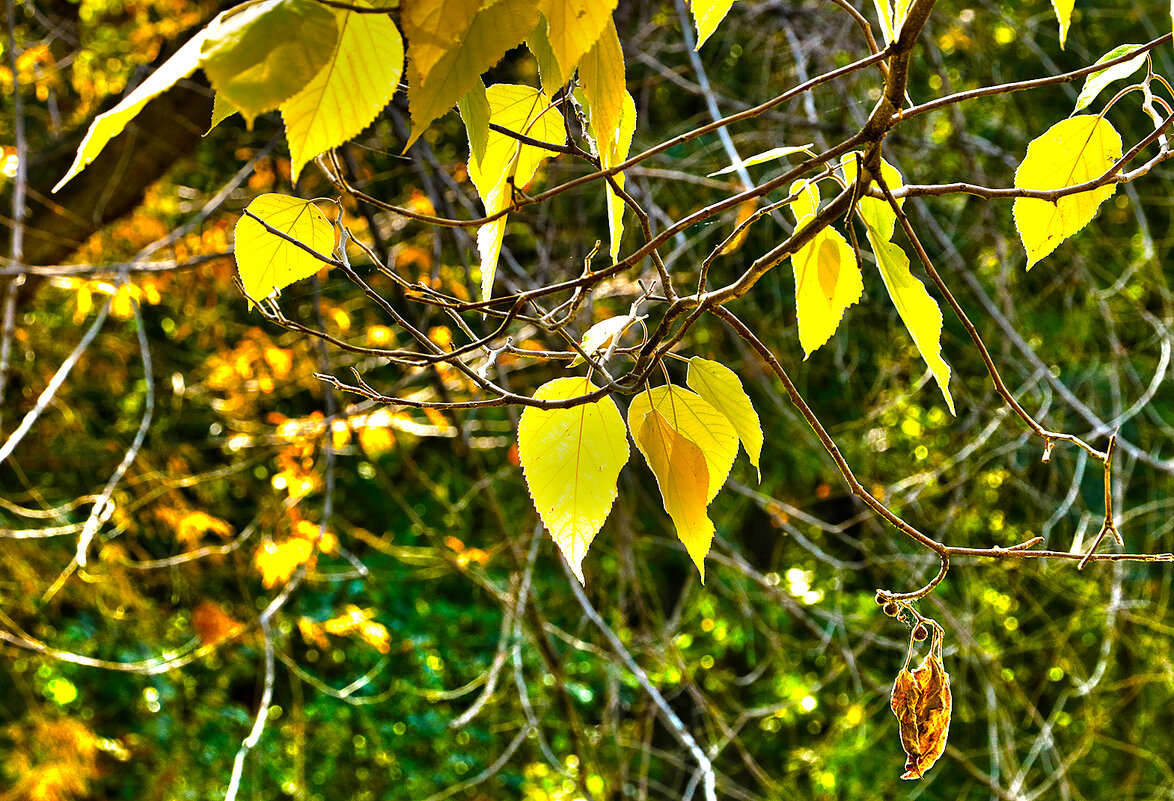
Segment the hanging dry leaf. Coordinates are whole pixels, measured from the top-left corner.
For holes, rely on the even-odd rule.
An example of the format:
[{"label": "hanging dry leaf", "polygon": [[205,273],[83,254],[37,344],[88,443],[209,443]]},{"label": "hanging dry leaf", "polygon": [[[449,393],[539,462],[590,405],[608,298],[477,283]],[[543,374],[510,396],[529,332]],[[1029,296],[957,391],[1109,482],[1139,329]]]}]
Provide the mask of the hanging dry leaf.
[{"label": "hanging dry leaf", "polygon": [[936,623],[928,620],[933,628],[933,639],[931,647],[920,665],[912,671],[907,668],[914,644],[911,637],[909,654],[904,666],[894,682],[891,699],[891,706],[898,720],[902,745],[908,756],[902,779],[919,779],[934,764],[944,751],[947,739],[952,707],[949,677],[944,668],[941,654],[943,631]]}]

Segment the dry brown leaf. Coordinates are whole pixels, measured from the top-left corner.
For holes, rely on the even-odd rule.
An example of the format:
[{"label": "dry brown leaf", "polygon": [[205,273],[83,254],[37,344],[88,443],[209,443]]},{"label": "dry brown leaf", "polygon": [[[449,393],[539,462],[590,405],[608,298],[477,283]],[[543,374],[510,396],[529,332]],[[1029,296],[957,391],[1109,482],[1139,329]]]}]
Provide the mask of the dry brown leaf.
[{"label": "dry brown leaf", "polygon": [[[949,685],[949,677],[943,666],[941,653],[943,632],[941,627],[931,621],[933,629],[933,639],[931,647],[919,666],[912,671],[908,670],[908,660],[896,678],[892,691],[891,706],[898,720],[902,745],[908,756],[902,779],[920,779],[943,753],[946,745],[952,708],[952,698]],[[915,642],[910,638],[910,657]]]}]

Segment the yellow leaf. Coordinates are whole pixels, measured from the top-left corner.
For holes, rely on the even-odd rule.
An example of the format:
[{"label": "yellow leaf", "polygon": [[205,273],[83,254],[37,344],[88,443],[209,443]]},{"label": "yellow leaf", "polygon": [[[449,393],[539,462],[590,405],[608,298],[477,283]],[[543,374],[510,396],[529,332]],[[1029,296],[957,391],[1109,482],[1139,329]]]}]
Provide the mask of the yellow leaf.
[{"label": "yellow leaf", "polygon": [[[292,243],[281,238],[247,215],[243,215],[236,224],[234,253],[243,286],[251,304],[263,299],[296,281],[311,276],[324,266],[324,262]],[[246,208],[270,226],[323,255],[329,255],[334,247],[334,229],[322,213],[310,202],[289,196],[271,193],[259,196]]]},{"label": "yellow leaf", "polygon": [[[634,102],[626,88],[623,55],[614,25],[609,21],[599,39],[580,62],[579,74],[590,121],[590,133],[595,140],[602,167],[608,169],[622,163],[628,156],[636,124],[636,111]],[[613,261],[617,260],[623,232],[623,216],[625,204],[622,198],[607,185],[606,192],[610,239],[610,255]],[[626,180],[622,172],[613,176],[617,186],[622,189]]]},{"label": "yellow leaf", "polygon": [[764,163],[801,152],[810,154],[813,145],[809,143],[801,146],[787,146],[774,148],[747,158],[744,160],[707,175],[711,178],[735,172],[739,169]]},{"label": "yellow leaf", "polygon": [[710,548],[714,534],[714,527],[707,514],[707,500],[708,469],[704,455],[698,446],[680,433],[656,410],[646,412],[634,438],[656,478],[661,492],[665,509],[673,521],[676,532],[704,580],[704,558]]},{"label": "yellow leaf", "polygon": [[412,120],[412,131],[405,150],[409,148],[430,123],[450,110],[484,72],[494,66],[506,52],[521,42],[539,21],[536,0],[496,0],[476,14],[464,37],[441,56],[428,73],[428,83],[424,84],[416,64],[409,59],[410,86],[408,92],[409,108]]},{"label": "yellow leaf", "polygon": [[[866,225],[874,228],[885,241],[890,240],[895,230],[896,216],[889,202],[885,199],[862,196],[858,202],[858,210]],[[881,170],[885,183],[891,192],[904,185],[900,172],[892,165],[882,158]],[[846,182],[852,183],[856,182],[858,160],[861,156],[859,152],[852,152],[844,156],[841,164]],[[897,203],[898,207],[903,207],[904,198],[898,198]]]},{"label": "yellow leaf", "polygon": [[208,130],[204,134],[205,136],[209,133],[227,118],[239,112],[234,105],[218,93],[214,95],[212,115]]},{"label": "yellow leaf", "polygon": [[53,189],[55,193],[94,160],[109,142],[120,134],[126,126],[151,99],[165,91],[178,81],[190,75],[200,64],[202,46],[210,30],[211,25],[198,33],[159,68],[149,75],[139,86],[112,109],[97,116],[91,125],[80,145],[71,167]]},{"label": "yellow leaf", "polygon": [[421,85],[426,84],[433,68],[453,46],[458,44],[469,29],[475,16],[483,4],[482,0],[413,0],[403,4],[400,19],[409,42],[409,54]]},{"label": "yellow leaf", "polygon": [[[616,338],[620,337],[636,319],[629,315],[621,315],[598,322],[586,331],[579,345],[587,356],[592,356],[597,352],[601,350],[605,352]],[[585,362],[581,356],[576,356],[570,366],[574,367]]]},{"label": "yellow leaf", "polygon": [[[605,396],[598,401],[562,409],[547,410],[528,406],[522,413],[518,433],[518,453],[529,491],[541,518],[578,579],[583,582],[582,561],[593,539],[606,520],[616,496],[618,473],[630,457],[625,428],[614,400]],[[560,400],[584,395],[598,389],[585,377],[556,378],[540,387],[533,396],[540,400]]]},{"label": "yellow leaf", "polygon": [[479,77],[470,89],[458,102],[458,109],[466,130],[470,145],[470,151],[474,161],[482,161],[485,157],[485,150],[488,142],[490,110],[484,84]]},{"label": "yellow leaf", "polygon": [[[493,215],[508,207],[512,199],[511,185],[521,188],[533,178],[542,161],[551,156],[554,152],[518,140],[499,131],[489,131],[483,159],[471,158],[468,167],[469,175],[484,202],[487,217]],[[562,116],[541,91],[530,87],[508,84],[497,84],[486,89],[491,123],[534,139],[559,145],[565,141],[566,133]],[[478,247],[481,258],[482,298],[490,297],[506,220],[505,216],[484,225],[478,230]]]},{"label": "yellow leaf", "polygon": [[809,181],[796,181],[791,185],[789,194],[797,195],[796,199],[788,204],[797,221],[797,230],[808,219],[816,215],[820,200],[820,191],[817,183]]},{"label": "yellow leaf", "polygon": [[538,0],[538,8],[548,23],[547,37],[555,60],[564,79],[571,77],[582,56],[594,45],[611,19],[611,13],[617,4],[617,0]]},{"label": "yellow leaf", "polygon": [[697,29],[698,41],[695,49],[699,50],[724,18],[732,6],[734,0],[692,0],[690,5]]},{"label": "yellow leaf", "polygon": [[701,396],[685,388],[673,385],[663,385],[641,392],[632,398],[628,413],[628,426],[631,431],[638,431],[648,411],[657,410],[672,428],[700,448],[706,460],[709,484],[705,502],[712,501],[726,480],[738,449],[738,436],[729,420]]},{"label": "yellow leaf", "polygon": [[687,385],[725,416],[733,427],[751,462],[760,475],[760,457],[764,438],[759,418],[737,375],[727,367],[717,362],[694,356],[689,361],[689,367],[686,381]]},{"label": "yellow leaf", "polygon": [[[1080,184],[1101,177],[1122,155],[1122,143],[1119,135],[1108,121],[1100,117],[1083,115],[1061,121],[1031,143],[1016,174],[1015,187],[1028,189],[1051,190]],[[1110,183],[1094,190],[1066,196],[1054,203],[1032,198],[1018,198],[1013,206],[1016,226],[1028,255],[1027,270],[1048,255],[1064,240],[1082,229],[1095,215],[1102,202],[1114,194],[1117,185]]]},{"label": "yellow leaf", "polygon": [[912,275],[908,258],[899,246],[877,236],[872,228],[868,227],[867,234],[888,292],[917,347],[933,374],[952,414],[956,414],[955,407],[949,388],[950,368],[941,355],[942,315],[940,309],[921,282]]},{"label": "yellow leaf", "polygon": [[279,543],[272,541],[264,542],[254,554],[254,564],[262,575],[262,583],[267,589],[288,582],[300,565],[308,562],[313,558],[315,551],[314,543],[308,540],[295,537]]},{"label": "yellow leaf", "polygon": [[1070,26],[1071,18],[1075,3],[1075,0],[1052,0],[1052,4],[1054,8],[1059,24],[1059,38],[1061,49],[1064,49],[1067,34]]},{"label": "yellow leaf", "polygon": [[318,155],[354,137],[370,124],[395,94],[403,67],[403,42],[396,25],[385,15],[339,10],[335,12],[340,33],[334,49],[326,63],[314,78],[302,90],[280,106],[290,150],[292,176],[295,183],[302,166]]},{"label": "yellow leaf", "polygon": [[202,47],[201,65],[214,89],[237,108],[250,126],[257,115],[278,108],[281,103],[296,94],[312,80],[327,62],[338,40],[338,29],[334,13],[330,9],[311,0],[264,0],[231,16],[223,15],[209,26],[209,34]]},{"label": "yellow leaf", "polygon": [[[829,226],[815,235],[813,239],[791,256],[796,282],[796,297],[799,337],[806,359],[817,349],[826,343],[836,331],[846,309],[859,300],[863,292],[863,283],[854,251],[841,234]],[[818,188],[812,183],[805,187],[797,200],[790,204],[797,217],[797,229],[813,218],[818,202]],[[797,184],[792,186],[792,193],[798,188]]]},{"label": "yellow leaf", "polygon": [[883,42],[886,45],[890,44],[895,38],[895,34],[893,20],[893,13],[891,0],[874,0],[874,4],[880,23]]}]

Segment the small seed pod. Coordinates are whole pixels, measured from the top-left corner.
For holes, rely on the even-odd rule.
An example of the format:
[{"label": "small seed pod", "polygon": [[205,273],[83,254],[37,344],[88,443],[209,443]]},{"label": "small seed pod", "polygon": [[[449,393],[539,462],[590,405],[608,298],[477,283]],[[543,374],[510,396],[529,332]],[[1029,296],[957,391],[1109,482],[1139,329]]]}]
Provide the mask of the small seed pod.
[{"label": "small seed pod", "polygon": [[886,598],[878,589],[874,597],[875,601],[878,605],[882,605],[888,602]]},{"label": "small seed pod", "polygon": [[899,609],[896,603],[890,601],[884,604],[883,609],[884,614],[893,617],[897,615]]},{"label": "small seed pod", "polygon": [[919,622],[913,629],[912,634],[913,639],[919,641],[924,641],[928,635],[928,631],[925,625]]}]

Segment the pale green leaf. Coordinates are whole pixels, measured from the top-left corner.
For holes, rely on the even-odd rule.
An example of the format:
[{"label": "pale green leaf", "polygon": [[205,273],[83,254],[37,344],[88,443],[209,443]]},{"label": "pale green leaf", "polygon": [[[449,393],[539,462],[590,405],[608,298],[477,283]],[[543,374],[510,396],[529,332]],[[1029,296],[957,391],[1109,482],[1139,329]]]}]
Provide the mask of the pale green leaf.
[{"label": "pale green leaf", "polygon": [[950,368],[941,355],[942,314],[937,304],[920,281],[911,273],[909,259],[899,246],[883,238],[869,224],[867,231],[885,286],[914,342],[935,377],[952,415],[957,413],[949,388]]},{"label": "pale green leaf", "polygon": [[238,113],[237,109],[219,93],[214,95],[212,115],[208,130],[204,134],[205,136],[226,119],[234,114]]},{"label": "pale green leaf", "polygon": [[617,4],[617,0],[538,0],[539,10],[548,23],[547,40],[562,77],[566,79],[571,76],[583,55],[592,48],[611,20],[611,13]]},{"label": "pale green leaf", "polygon": [[715,530],[707,514],[707,498],[708,470],[705,458],[700,448],[680,433],[655,409],[645,414],[633,437],[655,476],[662,496],[664,507],[672,520],[678,537],[684,545],[704,581],[704,559],[711,546]]},{"label": "pale green leaf", "polygon": [[811,143],[800,146],[777,147],[752,156],[737,164],[734,164],[708,175],[711,178],[735,172],[741,168],[753,166],[801,152],[810,152]]},{"label": "pale green leaf", "polygon": [[488,139],[490,110],[484,83],[479,77],[470,89],[458,102],[458,108],[469,139],[471,155],[476,162],[484,160]]},{"label": "pale green leaf", "polygon": [[[1098,178],[1109,170],[1122,155],[1122,140],[1111,124],[1101,117],[1085,115],[1068,118],[1058,123],[1029,145],[1023,161],[1016,172],[1015,186],[1023,189],[1050,190],[1081,184]],[[1110,183],[1096,189],[1066,196],[1054,202],[1030,198],[1018,198],[1013,209],[1016,226],[1028,256],[1028,269],[1048,255],[1064,240],[1082,229],[1095,215],[1100,205],[1116,192],[1116,183]]]},{"label": "pale green leaf", "polygon": [[305,88],[280,106],[290,150],[292,176],[295,183],[302,164],[360,134],[391,100],[396,91],[403,69],[403,43],[399,31],[388,16],[340,10],[335,12],[340,33],[337,44],[326,64]]},{"label": "pale green leaf", "polygon": [[699,50],[716,29],[733,5],[734,0],[692,0],[690,6],[697,30],[698,41],[695,49]]},{"label": "pale green leaf", "polygon": [[[483,159],[471,158],[468,165],[469,176],[480,195],[489,217],[508,207],[511,201],[511,183],[520,188],[531,180],[544,160],[555,154],[549,150],[521,142],[501,132],[490,130]],[[490,123],[537,140],[562,146],[566,136],[563,119],[557,108],[551,106],[548,97],[539,90],[530,87],[508,84],[497,84],[487,88],[486,95],[490,110]],[[478,232],[478,247],[481,258],[482,298],[490,298],[505,225],[505,216],[482,226]],[[499,5],[510,0],[499,0]]]},{"label": "pale green leaf", "polygon": [[[546,410],[527,406],[521,414],[518,436],[518,453],[529,491],[539,515],[578,579],[583,583],[582,562],[593,539],[602,527],[616,498],[618,474],[629,458],[629,450],[624,423],[614,401],[606,396],[597,401],[563,409]],[[598,388],[583,376],[554,379],[538,389],[533,397],[540,400],[561,400],[586,395]]]},{"label": "pale green leaf", "polygon": [[[1131,76],[1146,63],[1147,53],[1142,53],[1134,58],[1108,68],[1093,73],[1086,77],[1085,83],[1076,101],[1074,111],[1080,111],[1087,107],[1103,89],[1111,83]],[[1096,63],[1102,63],[1122,57],[1139,49],[1143,45],[1129,44],[1119,46],[1100,58]]]},{"label": "pale green leaf", "polygon": [[399,19],[409,43],[408,53],[421,86],[426,85],[432,70],[448,51],[454,49],[469,30],[475,16],[484,4],[481,0],[406,0]]},{"label": "pale green leaf", "polygon": [[690,359],[686,384],[726,417],[732,425],[752,464],[760,472],[760,459],[764,438],[759,418],[737,375],[727,367],[717,362],[695,356]]},{"label": "pale green leaf", "polygon": [[430,124],[451,109],[472,87],[481,74],[495,65],[506,52],[522,42],[539,21],[536,0],[496,0],[476,14],[465,35],[453,48],[447,50],[429,71],[427,84],[423,84],[415,64],[409,60],[410,85],[408,91],[409,109],[412,121],[412,131],[405,150],[409,148]]},{"label": "pale green leaf", "polygon": [[548,24],[545,17],[540,16],[537,24],[527,37],[526,44],[537,62],[541,84],[543,91],[552,96],[565,85],[567,79],[562,73],[557,62],[548,37]]},{"label": "pale green leaf", "polygon": [[168,89],[178,81],[190,75],[200,64],[202,46],[209,33],[210,26],[198,33],[112,109],[97,116],[89,128],[78,149],[75,159],[63,178],[54,187],[52,192],[57,192],[96,158],[108,143],[122,132],[126,126],[150,100]]},{"label": "pale green leaf", "polygon": [[[243,287],[251,305],[270,296],[292,283],[313,275],[325,265],[322,260],[268,230],[256,220],[243,214],[236,224],[234,238],[234,253]],[[247,210],[275,229],[296,240],[319,254],[329,257],[334,247],[334,227],[313,203],[286,195],[271,193],[258,196],[247,206]]]},{"label": "pale green leaf", "polygon": [[725,482],[738,450],[738,436],[728,419],[701,396],[685,388],[673,385],[661,385],[641,392],[634,396],[629,407],[627,419],[629,431],[638,432],[646,414],[653,410],[658,411],[673,429],[699,447],[704,455],[708,471],[709,484],[705,503],[711,502]]},{"label": "pale green leaf", "polygon": [[249,125],[258,114],[275,109],[309,84],[327,62],[334,51],[339,32],[335,14],[328,8],[311,0],[266,0],[209,26],[209,34],[203,46],[202,66],[213,88],[238,109]]},{"label": "pale green leaf", "polygon": [[[601,350],[605,352],[610,348],[614,340],[621,336],[637,319],[629,315],[622,315],[609,318],[593,325],[585,333],[580,343],[581,348],[587,356],[591,357]],[[581,356],[576,356],[570,366],[574,367],[585,362]]]},{"label": "pale green leaf", "polygon": [[[602,167],[607,170],[627,160],[636,125],[636,111],[634,102],[626,87],[623,54],[614,25],[609,21],[593,48],[580,61],[579,74],[590,122],[589,132],[596,144]],[[610,255],[614,263],[618,257],[624,226],[623,217],[626,203],[608,184],[606,191],[610,238]],[[622,189],[626,182],[622,172],[613,176],[617,186]]]},{"label": "pale green leaf", "polygon": [[1056,14],[1059,24],[1059,38],[1061,49],[1064,49],[1067,35],[1070,26],[1072,13],[1075,5],[1075,0],[1052,0],[1052,4]]}]

